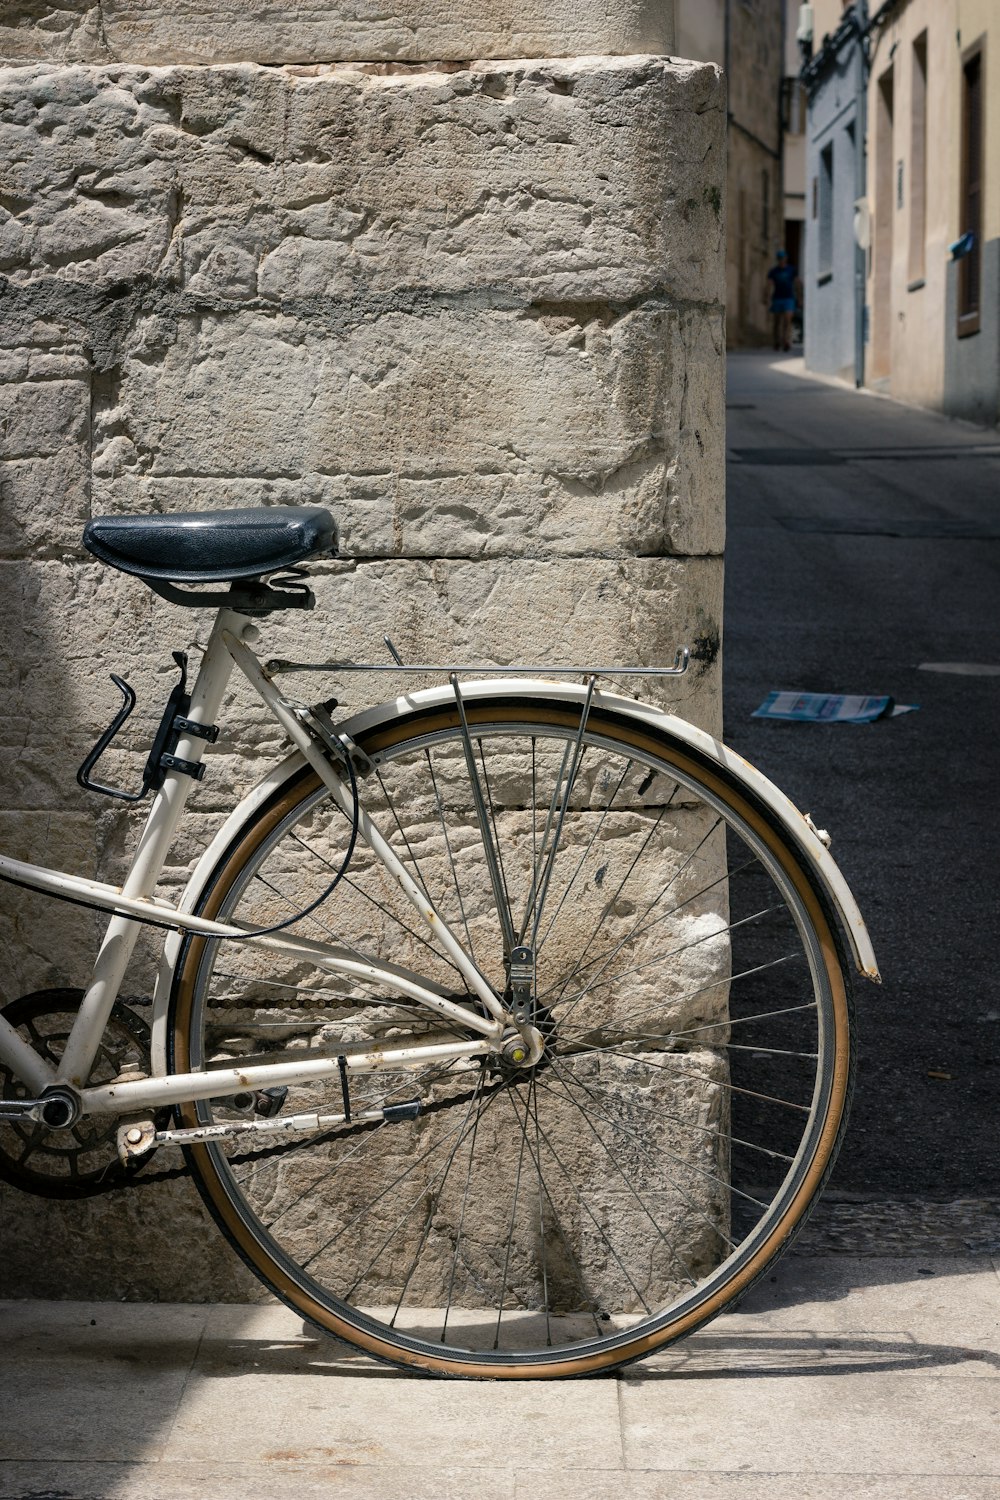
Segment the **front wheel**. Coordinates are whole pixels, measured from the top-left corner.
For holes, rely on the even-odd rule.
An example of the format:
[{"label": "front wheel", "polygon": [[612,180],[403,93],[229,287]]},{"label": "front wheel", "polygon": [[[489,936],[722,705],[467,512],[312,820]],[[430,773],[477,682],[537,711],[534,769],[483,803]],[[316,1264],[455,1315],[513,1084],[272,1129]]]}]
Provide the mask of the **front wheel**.
[{"label": "front wheel", "polygon": [[[845,966],[825,901],[801,855],[743,783],[669,734],[594,702],[582,738],[578,705],[499,693],[467,702],[473,768],[453,706],[404,712],[356,736],[376,770],[361,786],[364,805],[415,881],[500,994],[508,987],[503,931],[534,954],[533,1015],[546,1047],[534,1068],[480,1057],[352,1079],[352,1113],[419,1098],[420,1118],[394,1123],[364,1121],[249,1151],[224,1141],[191,1149],[190,1162],[212,1213],[244,1260],[277,1295],[314,1323],[380,1357],[439,1375],[524,1378],[597,1373],[641,1356],[695,1329],[741,1296],[800,1228],[835,1158],[851,1090],[851,1010]],[[170,1015],[172,1068],[182,1071],[273,1052],[442,1033],[442,1021],[410,1002],[272,952],[201,938],[187,941],[177,965]],[[201,915],[266,927],[309,905],[338,867],[350,826],[312,770],[303,766],[260,807],[219,859],[197,908]],[[296,932],[418,971],[474,1011],[478,1003],[380,863],[360,844],[346,880]],[[296,1085],[281,1112],[340,1110],[340,1082]],[[232,1120],[233,1099],[183,1106],[183,1125]],[[476,810],[476,785],[499,867],[491,880]]]}]

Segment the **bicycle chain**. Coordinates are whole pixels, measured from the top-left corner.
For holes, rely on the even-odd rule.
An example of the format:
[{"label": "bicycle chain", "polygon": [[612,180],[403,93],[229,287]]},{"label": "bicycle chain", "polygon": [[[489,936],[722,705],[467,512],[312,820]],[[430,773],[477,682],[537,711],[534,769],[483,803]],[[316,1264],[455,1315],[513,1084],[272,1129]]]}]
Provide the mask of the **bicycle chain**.
[{"label": "bicycle chain", "polygon": [[[142,1170],[128,1182],[115,1182],[108,1185],[106,1191],[112,1193],[192,1175],[186,1162],[181,1166],[154,1171]],[[459,1095],[432,1102],[422,1108],[420,1118],[463,1104],[469,1103],[478,1096],[484,1100],[508,1085],[509,1080],[502,1078],[489,1087],[481,1089],[477,1086]],[[299,1139],[279,1143],[259,1151],[239,1153],[227,1159],[228,1165],[234,1166],[270,1159],[301,1147],[303,1140]],[[312,1144],[368,1133],[386,1124],[385,1120],[370,1120],[323,1132],[312,1138]]]},{"label": "bicycle chain", "polygon": [[[187,1161],[176,1167],[150,1170],[137,1158],[132,1165],[132,1175],[126,1178],[115,1177],[105,1182],[95,1179],[92,1190],[99,1194],[111,1194],[140,1186],[152,1185],[192,1175]],[[428,1103],[421,1110],[421,1117],[467,1103],[476,1097],[487,1098],[508,1084],[509,1079],[501,1078],[487,1088],[475,1087],[460,1094]],[[256,1151],[246,1151],[227,1158],[230,1165],[237,1166],[254,1161],[264,1161],[302,1147],[302,1137],[296,1137]],[[369,1133],[387,1122],[383,1120],[368,1120],[344,1125],[320,1133],[312,1138],[313,1144]],[[122,1003],[122,1009],[132,1011],[149,1006],[150,1001],[134,997]],[[117,1162],[112,1162],[103,1170],[110,1173]],[[161,1113],[161,1126],[170,1115]],[[30,1190],[45,1194],[40,1186]],[[155,1152],[151,1152],[148,1161],[152,1162]]]}]

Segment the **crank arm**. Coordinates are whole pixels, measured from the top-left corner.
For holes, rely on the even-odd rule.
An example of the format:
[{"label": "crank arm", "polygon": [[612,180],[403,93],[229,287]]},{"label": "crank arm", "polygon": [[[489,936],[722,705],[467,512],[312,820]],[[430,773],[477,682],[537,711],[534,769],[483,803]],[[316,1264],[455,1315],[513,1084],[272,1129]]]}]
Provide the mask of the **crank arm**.
[{"label": "crank arm", "polygon": [[0,1120],[18,1120],[41,1121],[41,1110],[44,1105],[45,1101],[40,1099],[0,1099]]}]

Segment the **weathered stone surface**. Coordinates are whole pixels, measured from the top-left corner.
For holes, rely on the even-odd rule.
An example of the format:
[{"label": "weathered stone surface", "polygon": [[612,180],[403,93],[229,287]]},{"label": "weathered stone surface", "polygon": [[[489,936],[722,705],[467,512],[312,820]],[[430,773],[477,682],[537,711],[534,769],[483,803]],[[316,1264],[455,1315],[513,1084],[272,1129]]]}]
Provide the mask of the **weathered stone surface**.
[{"label": "weathered stone surface", "polygon": [[502,7],[479,0],[459,11],[438,1],[398,0],[391,8],[365,0],[347,4],[242,4],[237,0],[185,0],[179,4],[156,0],[24,0],[0,17],[0,58],[71,61],[313,63],[352,58],[411,61],[481,57],[525,57],[648,52],[669,53],[674,45],[674,0],[625,0],[611,7],[600,0],[508,0]]},{"label": "weathered stone surface", "polygon": [[[410,67],[326,64],[319,31],[345,19],[298,9],[281,41],[306,67],[110,65],[115,54],[147,62],[245,58],[248,26],[266,49],[268,27],[253,11],[104,4],[99,8],[22,6],[18,58],[45,40],[44,61],[0,71],[0,400],[3,404],[2,670],[10,685],[0,747],[14,853],[83,873],[120,879],[143,812],[88,800],[72,780],[84,752],[117,706],[107,673],[125,670],[141,702],[105,772],[113,784],[136,785],[173,671],[168,651],[206,640],[208,615],[178,610],[81,553],[78,532],[88,515],[296,502],[328,505],[338,520],[342,557],[315,566],[316,613],[265,620],[261,655],[384,660],[383,630],[409,660],[665,665],[683,640],[695,650],[690,674],[642,693],[718,730],[722,471],[721,180],[725,111],[716,70],[641,56]],[[634,1048],[589,1081],[609,1101],[626,1074],[663,1107],[654,1140],[695,1178],[685,1196],[630,1164],[698,1267],[716,1257],[725,1223],[725,1067],[721,1053],[731,968],[720,838],[684,863],[706,820],[681,798],[633,881],[632,912],[676,880],[679,908],[649,937],[630,937],[628,901],[604,912],[604,891],[664,788],[634,776],[597,844],[604,870],[569,902],[546,950],[547,983],[568,978],[595,923],[608,952],[624,940],[634,973],[625,984],[597,984],[576,1012],[579,1034]],[[63,1294],[248,1296],[221,1246],[207,1253],[202,1214],[185,1184],[87,1206],[87,1234],[104,1234],[110,1249],[59,1284]],[[224,813],[284,748],[275,725],[238,681],[163,884],[173,894]],[[570,1104],[550,1105],[552,1139],[587,1187],[578,1253],[621,1302],[605,1234],[642,1257],[624,1186],[607,1180],[607,1146],[581,1135]],[[99,919],[14,893],[9,992],[82,979]],[[468,799],[453,801],[450,828],[457,865],[470,875],[466,917],[473,942],[496,951],[495,926]],[[419,968],[427,953],[393,916],[343,889],[337,919],[353,941]],[[518,902],[528,883],[525,771],[493,750],[494,792]],[[265,1000],[274,1028],[273,975],[234,956],[220,1048],[248,1046]],[[420,867],[438,884],[450,857],[426,783],[404,771],[397,786]],[[337,691],[346,713],[414,686],[411,678],[334,676],[290,683],[310,697]],[[594,763],[582,771],[566,825],[566,856],[575,858],[607,790]],[[180,1217],[170,1265],[143,1265],[148,1203]],[[341,985],[320,1024],[363,1036],[378,1017]],[[442,1218],[416,1290],[423,1301],[441,1297],[451,1232]],[[61,1241],[64,1208],[33,1202],[7,1221]],[[144,940],[125,984],[128,995],[149,994],[157,943]],[[497,1109],[492,1154],[515,1160],[519,1121]],[[272,1207],[294,1215],[301,1168],[288,1161]],[[491,1195],[467,1226],[483,1249],[497,1241]],[[397,24],[359,11],[349,22],[358,29],[407,32],[406,10]],[[649,1291],[666,1292],[678,1268],[652,1255]],[[304,1237],[334,1211],[325,1199],[300,1212]],[[23,1259],[7,1261],[20,1289],[45,1291]],[[461,18],[466,48],[487,56],[476,17]],[[282,889],[264,899],[263,920],[288,915]],[[565,33],[578,46],[592,18],[585,5]],[[362,851],[354,875],[375,890],[380,877]],[[611,27],[639,25],[640,6],[613,12]],[[432,15],[419,31],[422,46],[444,34]],[[659,941],[684,954],[665,973]],[[432,1144],[439,1115],[411,1134]],[[313,1034],[292,1016],[291,1046]],[[673,1052],[675,1031],[702,1050]],[[503,20],[509,38],[519,34],[516,7]],[[300,969],[306,992],[325,980]],[[533,1267],[513,1266],[525,1290]]]},{"label": "weathered stone surface", "polygon": [[243,66],[220,69],[33,67],[0,70],[0,104],[9,206],[0,237],[0,269],[17,278],[47,274],[87,286],[157,273],[208,299],[347,303],[328,315],[334,325],[378,311],[380,294],[406,311],[406,290],[423,286],[438,296],[475,289],[547,299],[629,298],[654,290],[704,301],[718,299],[724,128],[723,90],[715,67],[635,57],[470,65],[459,72],[422,71],[385,77],[342,65],[308,73]]},{"label": "weathered stone surface", "polygon": [[[0,1005],[38,988],[84,983],[101,929],[100,917],[81,908],[62,906],[56,914],[51,899],[4,884],[0,888],[0,950],[4,955],[0,973]],[[38,795],[33,760],[27,754],[11,762],[5,754],[2,763],[7,801],[22,804],[18,811],[0,812],[0,848],[6,856],[58,868],[87,872],[97,866],[100,842],[93,818],[84,810],[56,813],[30,810]]]},{"label": "weathered stone surface", "polygon": [[53,354],[39,348],[20,348],[0,356],[0,423],[4,460],[0,489],[0,555],[7,557],[29,553],[45,556],[78,544],[84,521],[89,518],[90,370],[82,356]]},{"label": "weathered stone surface", "polygon": [[[719,551],[719,460],[709,457],[721,422],[720,389],[713,368],[722,357],[721,322],[700,310],[681,313],[652,303],[623,314],[441,311],[418,316],[392,312],[341,334],[306,324],[297,316],[248,313],[188,317],[173,325],[170,344],[153,354],[144,344],[124,360],[118,379],[99,390],[94,409],[94,505],[97,510],[189,509],[272,498],[327,504],[339,520],[342,553],[357,556],[638,555]],[[704,361],[711,373],[700,385],[686,372]]]},{"label": "weathered stone surface", "polygon": [[0,1252],[3,1258],[2,1284],[5,1296],[61,1299],[84,1293],[101,1300],[202,1301],[266,1301],[269,1294],[224,1243],[190,1179],[181,1179],[77,1201],[60,1202],[26,1194],[0,1182]]},{"label": "weathered stone surface", "polygon": [[[309,614],[264,621],[260,653],[306,660],[387,661],[381,634],[388,631],[407,660],[568,665],[669,664],[679,643],[689,643],[696,657],[684,678],[642,684],[642,693],[717,732],[721,572],[715,559],[685,558],[473,560],[439,558],[322,565],[313,572],[318,608]],[[90,561],[81,567],[57,561],[2,566],[6,680],[13,684],[0,742],[55,753],[61,745],[74,768],[97,731],[106,724],[118,696],[107,675],[125,665],[141,702],[123,740],[142,754],[176,672],[169,651],[206,638],[210,617],[205,611],[182,612],[152,595],[142,583]],[[225,767],[227,753],[274,754],[282,734],[247,685],[234,676],[232,706],[223,713],[223,737],[209,755],[213,773],[197,791],[211,807],[222,806],[235,787]],[[338,685],[346,713],[413,687],[412,679],[389,675],[366,679],[333,672],[295,690],[310,694]],[[54,766],[44,773],[58,782],[66,768]]]},{"label": "weathered stone surface", "polygon": [[[645,60],[605,60],[383,78],[335,68],[312,78],[257,68],[195,69],[18,69],[5,74],[3,138],[8,164],[0,265],[10,276],[4,335],[12,377],[28,362],[35,382],[94,365],[92,438],[72,412],[44,411],[43,426],[63,469],[92,461],[96,510],[288,501],[331,503],[340,516],[345,550],[357,555],[507,552],[685,553],[721,550],[722,333],[717,310],[722,111],[716,71]],[[43,540],[34,490],[20,477],[14,446],[8,488],[12,548],[70,543],[70,514]],[[15,406],[32,426],[40,397],[22,387]]]}]

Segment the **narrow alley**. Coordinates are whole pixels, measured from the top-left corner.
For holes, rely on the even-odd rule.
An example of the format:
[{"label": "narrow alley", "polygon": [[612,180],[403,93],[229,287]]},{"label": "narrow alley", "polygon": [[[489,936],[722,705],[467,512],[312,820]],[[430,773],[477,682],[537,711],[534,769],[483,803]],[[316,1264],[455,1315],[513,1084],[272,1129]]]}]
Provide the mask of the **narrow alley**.
[{"label": "narrow alley", "polygon": [[[995,1196],[1000,1164],[995,1118],[1000,1019],[994,957],[1000,932],[995,883],[1000,857],[996,761],[1000,724],[1000,435],[804,376],[801,362],[769,354],[735,354],[729,361],[725,738],[833,833],[833,849],[867,919],[884,978],[881,990],[860,982],[861,1065],[850,1133],[831,1183],[831,1196],[938,1201]],[[779,723],[750,717],[771,689],[891,695],[919,711],[858,726]]]}]

